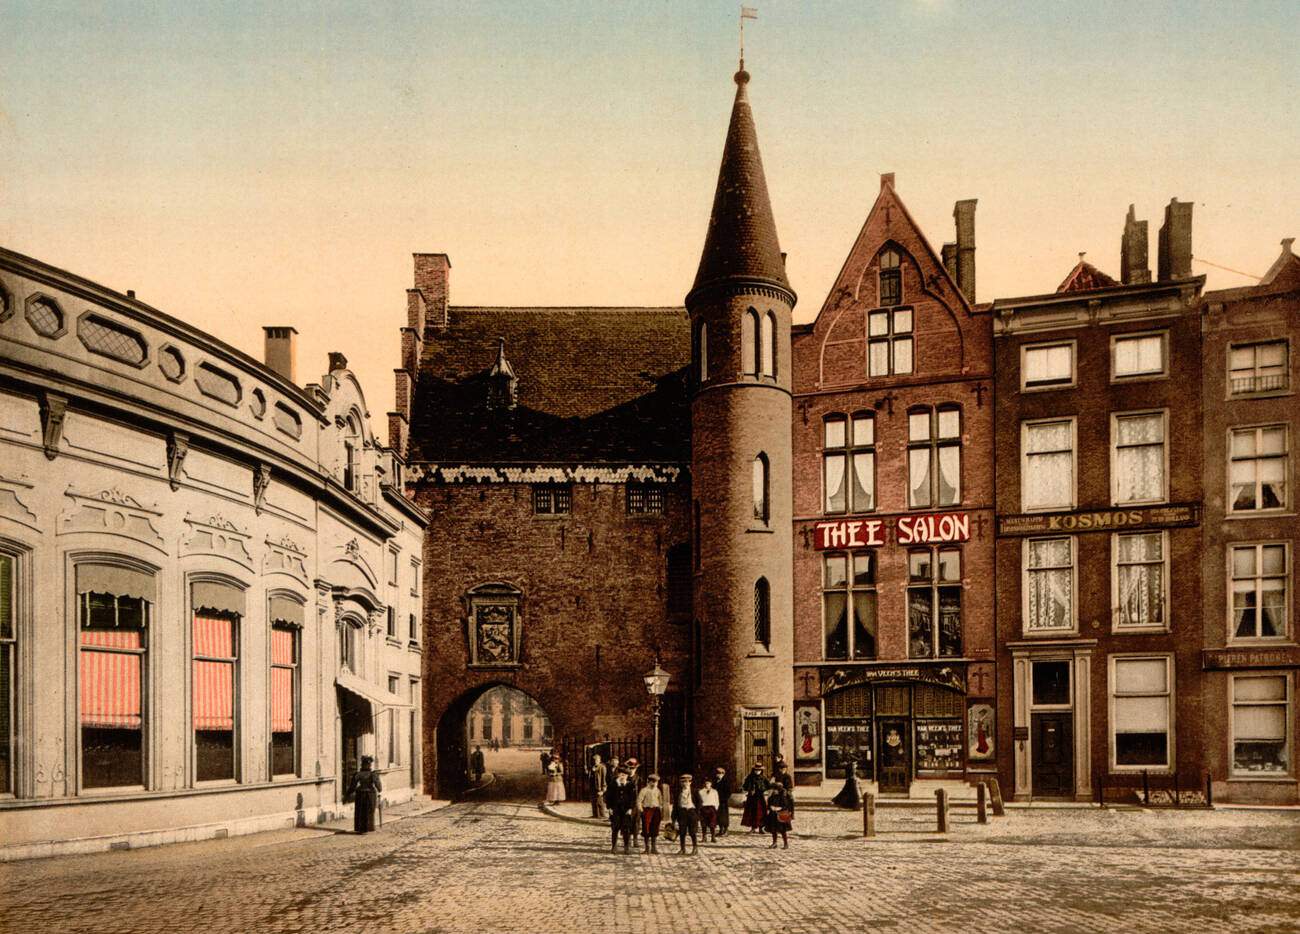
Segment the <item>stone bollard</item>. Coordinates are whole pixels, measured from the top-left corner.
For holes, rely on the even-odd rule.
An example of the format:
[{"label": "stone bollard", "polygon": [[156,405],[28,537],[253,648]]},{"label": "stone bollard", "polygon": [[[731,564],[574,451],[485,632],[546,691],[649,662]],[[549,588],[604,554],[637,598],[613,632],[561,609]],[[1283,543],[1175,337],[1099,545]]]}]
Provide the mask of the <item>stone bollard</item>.
[{"label": "stone bollard", "polygon": [[863,833],[864,837],[876,837],[876,830],[875,798],[873,794],[868,793],[863,796]]},{"label": "stone bollard", "polygon": [[1005,810],[1002,796],[1000,790],[1000,785],[997,777],[989,777],[988,783],[993,815],[998,817],[1005,816]]},{"label": "stone bollard", "polygon": [[988,823],[987,802],[987,785],[983,782],[979,782],[977,788],[977,823],[984,824]]},{"label": "stone bollard", "polygon": [[935,791],[937,814],[937,832],[945,834],[948,830],[948,797],[946,789],[939,789]]}]

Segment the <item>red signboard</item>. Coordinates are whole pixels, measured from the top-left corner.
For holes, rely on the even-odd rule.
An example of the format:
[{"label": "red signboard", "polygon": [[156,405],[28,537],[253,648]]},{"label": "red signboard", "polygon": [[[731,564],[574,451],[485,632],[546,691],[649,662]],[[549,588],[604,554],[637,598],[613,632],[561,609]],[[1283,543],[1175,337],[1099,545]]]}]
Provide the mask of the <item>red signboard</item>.
[{"label": "red signboard", "polygon": [[[970,537],[970,515],[963,512],[901,516],[893,521],[894,530],[893,541],[898,545],[931,544],[969,541]],[[876,547],[886,544],[887,538],[886,519],[850,519],[818,522],[814,529],[814,546],[817,550]]]}]

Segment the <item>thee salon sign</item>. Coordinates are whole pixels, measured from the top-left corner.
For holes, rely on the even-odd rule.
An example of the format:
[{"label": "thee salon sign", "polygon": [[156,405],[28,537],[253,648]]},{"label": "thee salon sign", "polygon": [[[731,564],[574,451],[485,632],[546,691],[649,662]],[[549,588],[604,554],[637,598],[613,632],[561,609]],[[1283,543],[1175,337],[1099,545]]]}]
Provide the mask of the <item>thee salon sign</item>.
[{"label": "thee salon sign", "polygon": [[[950,513],[901,516],[893,520],[893,542],[900,545],[954,543],[970,541],[970,518],[968,513]],[[887,522],[883,519],[869,518],[818,522],[814,528],[814,547],[818,550],[883,546],[887,542],[888,534]]]}]

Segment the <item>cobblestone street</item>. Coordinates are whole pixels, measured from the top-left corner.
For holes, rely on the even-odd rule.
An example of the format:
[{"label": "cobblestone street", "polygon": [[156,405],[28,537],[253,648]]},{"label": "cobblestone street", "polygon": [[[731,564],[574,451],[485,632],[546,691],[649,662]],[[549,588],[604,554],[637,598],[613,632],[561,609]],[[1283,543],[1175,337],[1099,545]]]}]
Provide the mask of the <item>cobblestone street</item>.
[{"label": "cobblestone street", "polygon": [[608,854],[608,838],[598,829],[545,816],[526,798],[533,786],[508,779],[489,789],[493,797],[407,817],[365,838],[321,829],[291,830],[219,841],[3,865],[0,924],[5,930],[79,932],[460,932],[653,932],[1010,931],[1295,931],[1300,924],[1300,814],[1258,811],[1168,812],[1016,809],[986,828],[959,814],[950,833],[940,839],[922,815],[882,810],[878,839],[862,841],[858,814],[809,810],[796,814],[797,835],[788,851],[767,849],[767,838],[732,834],[686,858],[664,843],[659,856]]}]

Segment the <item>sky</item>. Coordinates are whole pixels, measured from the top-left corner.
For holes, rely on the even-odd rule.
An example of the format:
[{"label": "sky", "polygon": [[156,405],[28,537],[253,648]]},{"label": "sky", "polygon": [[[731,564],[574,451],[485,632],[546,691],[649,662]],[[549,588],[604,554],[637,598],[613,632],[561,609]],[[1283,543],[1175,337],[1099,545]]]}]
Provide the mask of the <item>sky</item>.
[{"label": "sky", "polygon": [[[260,358],[263,324],[297,327],[299,381],[318,379],[330,350],[344,351],[363,384],[375,428],[384,433],[415,251],[449,253],[453,305],[680,305],[691,285],[702,245],[735,85],[738,3],[692,0],[412,3],[64,3],[0,1],[0,244],[140,298]],[[1250,284],[1272,264],[1284,236],[1300,236],[1300,2],[917,0],[754,0],[759,19],[745,24],[750,97],[789,278],[799,295],[796,322],[815,317],[878,191],[881,172],[896,172],[896,188],[934,247],[953,238],[952,202],[976,197],[978,300],[1052,291],[1083,252],[1117,278],[1120,235],[1129,203],[1149,222],[1153,269],[1157,230],[1170,197],[1194,201],[1193,266],[1216,289]]]}]

